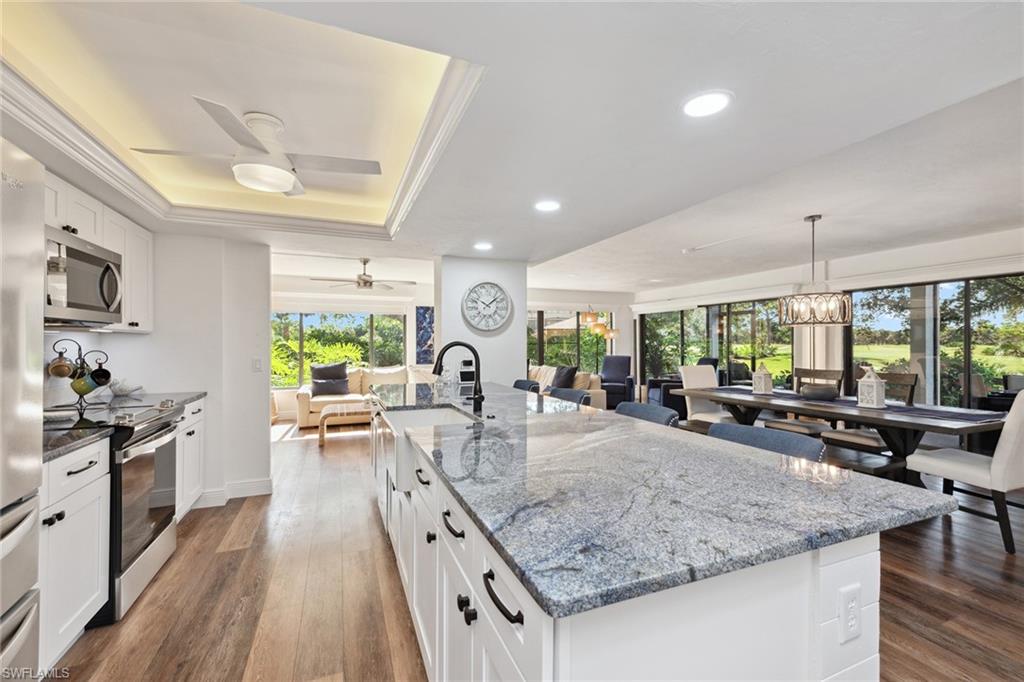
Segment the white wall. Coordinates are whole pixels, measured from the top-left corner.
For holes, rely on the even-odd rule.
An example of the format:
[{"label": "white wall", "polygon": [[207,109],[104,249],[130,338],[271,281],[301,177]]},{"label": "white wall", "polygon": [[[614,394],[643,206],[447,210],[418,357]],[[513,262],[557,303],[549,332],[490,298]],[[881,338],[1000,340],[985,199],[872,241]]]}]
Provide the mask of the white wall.
[{"label": "white wall", "polygon": [[[458,340],[468,342],[476,348],[481,357],[481,376],[482,380],[511,385],[514,380],[524,377],[526,372],[526,339],[527,309],[526,262],[483,259],[472,259],[446,256],[436,261],[434,281],[435,291],[435,351],[448,342]],[[491,281],[500,285],[508,292],[512,305],[511,315],[505,325],[495,332],[481,332],[470,327],[464,319],[461,310],[461,300],[467,289],[482,281]],[[454,349],[445,357],[445,364],[456,370],[460,361],[471,356],[460,349]]]}]

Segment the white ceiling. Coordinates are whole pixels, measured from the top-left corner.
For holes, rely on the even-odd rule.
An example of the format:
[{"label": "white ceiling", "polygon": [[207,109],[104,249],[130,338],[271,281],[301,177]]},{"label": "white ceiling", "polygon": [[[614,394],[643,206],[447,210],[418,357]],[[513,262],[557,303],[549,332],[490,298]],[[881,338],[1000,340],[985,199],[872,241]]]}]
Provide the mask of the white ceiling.
[{"label": "white ceiling", "polygon": [[[479,90],[393,244],[373,246],[392,255],[448,254],[479,255],[470,248],[477,238],[494,242],[492,257],[542,262],[758,182],[1024,76],[1021,4],[928,3],[698,4],[472,4],[272,3],[263,7],[482,64],[487,68]],[[874,149],[853,174],[838,162],[813,197],[835,194],[825,205],[809,206],[805,195],[778,199],[778,216],[765,229],[777,228],[813,210],[832,214],[822,231],[838,231],[845,225],[878,231],[861,242],[879,245],[885,239],[926,240],[937,238],[932,220],[915,220],[909,209],[898,222],[879,212],[856,186],[884,189],[893,176],[904,175],[904,206],[928,207],[929,168],[889,169],[896,157]],[[640,286],[622,270],[643,271],[674,259],[651,239],[642,259],[627,254],[646,248],[632,238],[581,265],[598,289]],[[718,86],[736,92],[734,106],[709,119],[685,119],[679,107],[688,94]],[[949,201],[942,204],[962,230],[983,229],[994,217],[970,213]],[[582,286],[552,277],[552,267],[532,269],[530,286]],[[541,216],[531,209],[535,199],[552,196],[563,201],[560,214]],[[964,179],[951,150],[946,189]],[[783,254],[766,254],[753,265],[792,256],[792,242]],[[751,262],[715,265],[716,269],[750,267]],[[993,148],[994,164],[1007,159]],[[971,171],[985,164],[979,155]],[[970,192],[954,193],[962,201]]]},{"label": "white ceiling", "polygon": [[586,288],[634,292],[801,264],[809,263],[809,227],[801,218],[810,213],[824,214],[817,228],[817,258],[835,258],[1024,226],[1024,81],[1017,81],[779,174],[538,265],[530,269],[530,286],[554,288]]},{"label": "white ceiling", "polygon": [[[341,257],[322,255],[314,253],[287,253],[273,252],[271,259],[271,273],[276,276],[301,277],[307,278],[315,277],[352,278],[363,270],[358,258],[366,254],[358,253],[350,257]],[[371,258],[366,271],[378,280],[390,279],[415,281],[419,283],[429,284],[433,282],[433,261],[403,258]]]}]

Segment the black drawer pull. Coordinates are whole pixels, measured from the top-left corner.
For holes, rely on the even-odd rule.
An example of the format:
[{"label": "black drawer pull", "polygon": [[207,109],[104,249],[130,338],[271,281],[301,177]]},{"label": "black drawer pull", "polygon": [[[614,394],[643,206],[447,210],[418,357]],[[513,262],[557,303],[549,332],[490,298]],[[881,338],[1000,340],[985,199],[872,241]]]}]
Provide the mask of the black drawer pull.
[{"label": "black drawer pull", "polygon": [[426,540],[427,544],[429,544],[436,540],[437,537],[435,533],[431,531],[427,531],[426,534]]},{"label": "black drawer pull", "polygon": [[502,614],[510,623],[523,625],[524,621],[522,610],[513,615],[503,603],[502,603],[493,589],[491,582],[496,578],[493,569],[492,569],[483,574],[484,582],[486,590],[492,601]]},{"label": "black drawer pull", "polygon": [[430,480],[424,480],[420,475],[424,469],[418,468],[414,472],[417,480],[423,485],[430,485]]},{"label": "black drawer pull", "polygon": [[86,465],[78,469],[70,470],[66,471],[66,475],[70,476],[82,473],[90,469],[98,464],[98,460],[90,460]]},{"label": "black drawer pull", "polygon": [[50,516],[42,520],[42,524],[45,526],[53,526],[56,522],[55,516]]},{"label": "black drawer pull", "polygon": [[191,414],[194,415],[198,414],[202,412],[202,408],[198,408],[196,409],[191,411]]},{"label": "black drawer pull", "polygon": [[457,607],[460,612],[465,610],[470,604],[470,597],[461,594],[457,594],[457,599],[456,601]]},{"label": "black drawer pull", "polygon": [[64,520],[66,516],[66,512],[62,510],[63,511],[57,512],[54,516],[56,520],[57,521],[62,521]]},{"label": "black drawer pull", "polygon": [[465,537],[465,532],[462,530],[457,530],[450,524],[449,519],[451,515],[451,510],[445,510],[442,515],[442,521],[448,531],[455,537],[461,539]]},{"label": "black drawer pull", "polygon": [[195,430],[189,430],[185,435],[188,436],[192,436],[196,434]]},{"label": "black drawer pull", "polygon": [[477,610],[472,608],[466,608],[463,612],[466,625],[468,626],[472,624],[472,622],[478,618]]}]

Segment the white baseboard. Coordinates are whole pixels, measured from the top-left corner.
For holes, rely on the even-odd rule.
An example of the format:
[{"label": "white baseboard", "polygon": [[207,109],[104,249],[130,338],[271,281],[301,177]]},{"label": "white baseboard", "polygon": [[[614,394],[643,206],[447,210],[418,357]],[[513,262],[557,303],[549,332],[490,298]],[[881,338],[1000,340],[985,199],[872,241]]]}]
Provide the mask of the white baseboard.
[{"label": "white baseboard", "polygon": [[213,490],[204,490],[196,502],[192,505],[191,509],[211,507],[223,506],[228,499],[224,489],[215,489]]},{"label": "white baseboard", "polygon": [[272,493],[272,480],[269,478],[253,479],[227,482],[225,486],[224,492],[227,499],[252,496],[267,495]]}]

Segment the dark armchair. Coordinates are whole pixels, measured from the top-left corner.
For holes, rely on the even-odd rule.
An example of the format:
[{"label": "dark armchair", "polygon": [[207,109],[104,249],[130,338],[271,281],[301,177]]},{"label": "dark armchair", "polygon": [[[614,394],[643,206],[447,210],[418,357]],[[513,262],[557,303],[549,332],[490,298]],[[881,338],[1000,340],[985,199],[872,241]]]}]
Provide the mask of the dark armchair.
[{"label": "dark armchair", "polygon": [[631,356],[623,355],[606,355],[603,360],[602,367],[600,374],[601,380],[601,387],[606,393],[607,409],[614,409],[620,402],[633,402],[635,392],[635,378],[629,374],[631,363]]},{"label": "dark armchair", "polygon": [[647,380],[647,403],[675,410],[679,414],[681,419],[686,419],[687,411],[684,396],[671,395],[670,390],[683,388],[680,376],[668,378],[652,378]]}]

